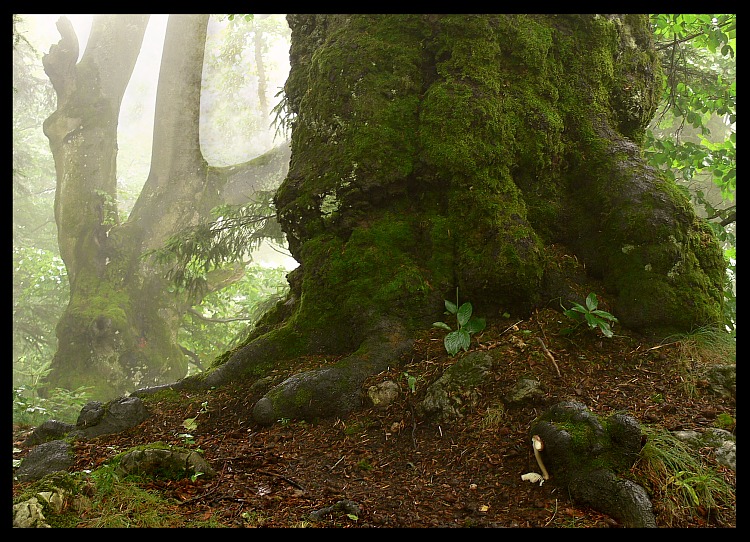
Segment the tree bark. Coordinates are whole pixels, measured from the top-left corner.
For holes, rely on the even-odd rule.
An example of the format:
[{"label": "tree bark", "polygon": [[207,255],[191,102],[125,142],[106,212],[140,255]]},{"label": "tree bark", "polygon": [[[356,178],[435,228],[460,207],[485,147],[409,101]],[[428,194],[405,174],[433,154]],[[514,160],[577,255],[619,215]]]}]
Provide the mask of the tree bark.
[{"label": "tree bark", "polygon": [[[294,377],[271,390],[256,406],[257,421],[342,414],[330,396],[330,371],[342,371],[340,393],[350,409],[364,369],[375,371],[397,361],[409,333],[441,318],[445,299],[473,302],[475,314],[491,318],[504,312],[523,315],[538,307],[576,299],[575,279],[565,261],[577,258],[625,327],[659,336],[721,321],[723,258],[717,241],[677,188],[644,163],[639,146],[660,97],[661,77],[646,15],[350,15],[288,15],[292,35],[291,70],[285,87],[288,110],[293,114],[292,151],[289,172],[275,199],[277,214],[299,268],[289,275],[290,298],[264,319],[247,345],[225,355],[224,364],[199,382],[186,381],[179,386],[215,384],[247,374],[260,375],[276,361],[307,353],[349,353],[333,368]],[[382,350],[392,344],[391,356]]]},{"label": "tree bark", "polygon": [[138,55],[149,16],[95,16],[86,52],[79,64],[77,39],[69,22],[64,18],[57,24],[63,39],[45,56],[44,65],[58,96],[58,108],[44,124],[55,160],[57,176],[55,209],[60,249],[70,279],[70,302],[57,326],[58,346],[46,385],[71,389],[87,386],[93,399],[107,400],[142,386],[171,382],[186,375],[188,360],[176,341],[181,314],[199,300],[173,294],[161,273],[142,258],[144,252],[161,246],[169,236],[208,217],[210,209],[224,201],[224,188],[231,187],[230,200],[244,204],[260,181],[260,174],[276,171],[279,179],[286,173],[283,148],[244,164],[223,168],[210,168],[201,154],[199,136],[200,92],[208,15],[172,15],[168,23],[157,94],[152,160],[150,174],[127,221],[120,223],[116,200],[117,121],[121,101]]}]

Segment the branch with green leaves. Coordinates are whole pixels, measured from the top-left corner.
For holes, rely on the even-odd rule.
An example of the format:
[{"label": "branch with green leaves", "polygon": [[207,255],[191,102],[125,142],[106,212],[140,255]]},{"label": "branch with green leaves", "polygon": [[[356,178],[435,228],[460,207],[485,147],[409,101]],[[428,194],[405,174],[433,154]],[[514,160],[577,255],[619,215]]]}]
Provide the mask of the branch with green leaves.
[{"label": "branch with green leaves", "polygon": [[192,294],[204,293],[207,288],[207,273],[231,263],[245,261],[265,241],[270,241],[282,246],[286,239],[276,219],[272,201],[274,191],[258,191],[254,202],[240,206],[222,205],[212,210],[213,220],[184,229],[168,239],[162,247],[145,253],[143,258],[150,258],[155,265],[165,268],[164,276],[178,288]]}]

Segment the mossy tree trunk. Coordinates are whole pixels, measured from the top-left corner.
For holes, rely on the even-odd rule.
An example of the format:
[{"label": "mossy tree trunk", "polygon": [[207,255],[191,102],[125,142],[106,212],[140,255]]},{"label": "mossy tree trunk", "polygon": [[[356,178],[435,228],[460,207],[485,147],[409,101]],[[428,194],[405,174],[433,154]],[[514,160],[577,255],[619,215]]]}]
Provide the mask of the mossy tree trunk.
[{"label": "mossy tree trunk", "polygon": [[550,244],[561,244],[584,261],[588,272],[603,281],[624,326],[660,333],[720,322],[724,266],[720,248],[704,223],[696,218],[688,200],[642,161],[639,145],[661,94],[661,73],[653,48],[647,15],[504,15],[333,15],[289,17],[293,40],[287,98],[295,115],[290,172],[277,197],[278,216],[288,236],[292,253],[302,264],[295,294],[301,299],[296,319],[339,329],[343,321],[361,324],[375,313],[390,313],[417,325],[428,323],[442,311],[442,300],[456,290],[490,316],[506,310],[523,312],[544,303],[549,269],[557,264],[548,257]]},{"label": "mossy tree trunk", "polygon": [[[721,250],[707,226],[695,216],[687,198],[643,162],[639,145],[659,100],[662,79],[646,15],[288,15],[292,35],[290,74],[285,88],[287,105],[293,115],[292,152],[289,172],[276,197],[277,215],[300,267],[290,275],[291,297],[264,321],[253,340],[225,357],[225,363],[201,381],[203,386],[247,374],[262,374],[273,361],[309,352],[353,352],[332,368],[322,369],[308,378],[294,378],[271,390],[256,406],[256,419],[271,422],[281,417],[337,415],[352,402],[331,400],[331,371],[336,369],[340,388],[354,398],[361,370],[381,370],[395,359],[410,331],[442,318],[444,298],[473,302],[477,314],[491,318],[503,312],[522,314],[545,304],[559,305],[561,264],[552,254],[576,255],[591,276],[599,280],[623,326],[659,335],[720,322],[724,265]],[[318,400],[313,392],[319,383],[325,391]]]},{"label": "mossy tree trunk", "polygon": [[[188,361],[176,342],[181,313],[200,299],[173,294],[162,274],[141,257],[146,251],[160,247],[169,236],[208,217],[211,208],[223,202],[225,188],[232,187],[234,192],[259,169],[253,161],[228,168],[210,168],[202,156],[199,141],[200,92],[208,15],[177,15],[169,18],[158,86],[150,173],[127,221],[121,222],[118,214],[116,169],[118,117],[122,98],[139,53],[149,16],[96,15],[85,53],[78,64],[78,43],[71,24],[63,17],[58,24],[62,39],[43,60],[58,97],[58,108],[43,125],[55,160],[57,179],[55,210],[61,255],[66,265],[70,286],[70,302],[57,326],[58,347],[46,385],[71,389],[88,385],[94,399],[107,400],[142,386],[171,382],[186,375]],[[245,183],[245,194],[251,194],[253,187]]]}]

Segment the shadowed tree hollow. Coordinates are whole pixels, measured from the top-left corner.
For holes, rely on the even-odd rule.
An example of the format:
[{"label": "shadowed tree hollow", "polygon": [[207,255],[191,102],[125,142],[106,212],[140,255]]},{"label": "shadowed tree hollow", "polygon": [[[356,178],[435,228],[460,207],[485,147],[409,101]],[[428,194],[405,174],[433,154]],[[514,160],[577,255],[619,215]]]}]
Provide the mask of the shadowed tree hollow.
[{"label": "shadowed tree hollow", "polygon": [[[337,363],[293,376],[270,389],[254,406],[255,421],[273,424],[277,419],[340,416],[359,406],[363,379],[392,365],[410,346],[410,335],[441,317],[445,299],[471,300],[477,313],[491,318],[502,313],[527,314],[535,308],[572,298],[576,282],[592,279],[604,289],[622,326],[657,336],[721,322],[724,262],[718,242],[681,192],[642,160],[640,145],[661,93],[662,80],[646,15],[289,15],[291,69],[285,88],[286,110],[292,125],[292,152],[288,174],[275,196],[277,215],[299,267],[289,275],[290,296],[262,319],[248,342],[218,359],[212,371],[176,382],[175,388],[208,387],[238,379],[263,377],[288,358],[319,353],[344,355]],[[588,279],[574,276],[565,258],[574,259],[584,266]]]}]

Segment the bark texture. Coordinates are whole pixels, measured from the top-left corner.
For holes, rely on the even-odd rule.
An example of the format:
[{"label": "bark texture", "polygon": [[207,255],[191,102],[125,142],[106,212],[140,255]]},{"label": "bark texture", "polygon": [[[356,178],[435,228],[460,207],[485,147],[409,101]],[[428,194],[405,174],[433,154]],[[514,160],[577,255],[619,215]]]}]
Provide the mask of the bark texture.
[{"label": "bark texture", "polygon": [[[224,364],[203,381],[217,383],[229,375],[262,375],[270,363],[307,353],[347,353],[346,363],[363,362],[356,350],[366,343],[400,344],[399,337],[441,318],[445,298],[473,302],[476,315],[491,318],[504,312],[523,314],[534,308],[571,299],[582,302],[566,273],[565,257],[579,258],[613,304],[612,310],[624,326],[652,334],[665,334],[720,322],[724,264],[719,244],[682,194],[642,160],[639,146],[661,92],[661,76],[646,15],[305,15],[288,15],[292,36],[286,104],[293,119],[290,171],[275,197],[277,215],[300,267],[289,276],[291,296],[262,322],[251,342],[219,360]],[[260,410],[265,421],[298,413],[306,397],[314,396],[315,379],[294,378],[268,392]]]}]

